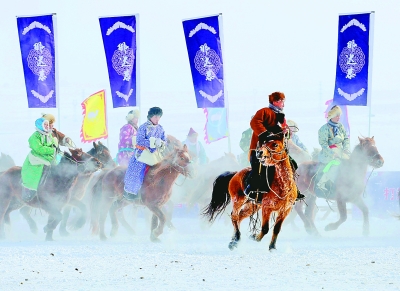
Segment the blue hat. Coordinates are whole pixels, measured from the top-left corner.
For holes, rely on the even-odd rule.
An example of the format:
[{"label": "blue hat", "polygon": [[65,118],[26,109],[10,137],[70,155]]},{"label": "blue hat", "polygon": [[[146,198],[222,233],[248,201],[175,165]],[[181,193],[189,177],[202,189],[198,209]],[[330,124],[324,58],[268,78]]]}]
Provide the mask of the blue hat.
[{"label": "blue hat", "polygon": [[46,129],[45,131],[43,124],[44,126],[44,122],[48,121],[47,122],[49,121],[44,118],[40,118],[36,120],[35,123],[35,127],[39,130],[43,132],[46,132]]}]

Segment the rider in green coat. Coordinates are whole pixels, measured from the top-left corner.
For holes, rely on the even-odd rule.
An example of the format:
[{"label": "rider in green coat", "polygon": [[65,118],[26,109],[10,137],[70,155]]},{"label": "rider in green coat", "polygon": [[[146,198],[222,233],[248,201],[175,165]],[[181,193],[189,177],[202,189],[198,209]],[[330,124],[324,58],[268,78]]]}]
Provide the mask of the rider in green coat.
[{"label": "rider in green coat", "polygon": [[28,201],[32,200],[35,197],[45,166],[49,166],[55,162],[56,148],[56,144],[52,135],[48,120],[39,117],[35,122],[36,131],[31,135],[28,141],[31,149],[23,164],[21,173],[23,190],[22,195],[23,200]]}]

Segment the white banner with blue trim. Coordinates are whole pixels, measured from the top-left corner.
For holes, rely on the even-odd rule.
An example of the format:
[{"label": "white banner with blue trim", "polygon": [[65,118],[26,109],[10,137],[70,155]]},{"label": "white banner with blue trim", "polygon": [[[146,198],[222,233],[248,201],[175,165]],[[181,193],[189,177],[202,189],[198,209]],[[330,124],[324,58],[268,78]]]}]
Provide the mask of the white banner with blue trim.
[{"label": "white banner with blue trim", "polygon": [[367,106],[369,102],[372,67],[372,42],[373,24],[374,12],[369,13],[349,14],[339,16],[338,36],[337,60],[336,71],[335,88],[333,102],[338,105]]}]

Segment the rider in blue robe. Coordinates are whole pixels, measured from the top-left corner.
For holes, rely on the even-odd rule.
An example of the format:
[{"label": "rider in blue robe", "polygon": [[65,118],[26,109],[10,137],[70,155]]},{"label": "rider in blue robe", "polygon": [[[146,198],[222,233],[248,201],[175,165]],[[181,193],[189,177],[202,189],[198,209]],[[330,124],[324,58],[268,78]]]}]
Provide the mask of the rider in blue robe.
[{"label": "rider in blue robe", "polygon": [[140,157],[144,150],[149,150],[152,154],[158,149],[163,147],[166,141],[165,133],[163,127],[158,123],[163,113],[161,108],[157,107],[153,107],[149,109],[147,118],[148,120],[138,128],[135,153],[131,158],[125,175],[124,184],[125,182],[124,191],[124,198],[131,201],[136,199],[140,199],[139,191],[143,183],[148,165],[144,162],[139,161]]}]

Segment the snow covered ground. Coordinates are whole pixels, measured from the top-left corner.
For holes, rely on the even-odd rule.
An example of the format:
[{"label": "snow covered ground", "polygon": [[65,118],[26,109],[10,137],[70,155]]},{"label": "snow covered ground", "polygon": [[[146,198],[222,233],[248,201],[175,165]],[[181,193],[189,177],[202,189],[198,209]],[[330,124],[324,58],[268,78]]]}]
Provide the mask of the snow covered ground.
[{"label": "snow covered ground", "polygon": [[[306,234],[299,220],[294,220],[298,228],[285,224],[277,242],[278,251],[268,252],[270,233],[259,244],[248,239],[248,221],[242,224],[242,240],[237,249],[231,252],[227,247],[232,233],[232,226],[222,218],[209,228],[204,226],[200,217],[192,213],[186,216],[181,213],[174,218],[175,230],[166,229],[161,236],[162,243],[151,243],[149,239],[149,225],[142,215],[136,223],[136,235],[130,236],[121,228],[117,237],[102,242],[96,237],[90,235],[88,226],[67,238],[60,237],[57,228],[54,242],[45,242],[43,232],[36,235],[30,234],[28,227],[16,211],[11,217],[13,225],[6,229],[8,240],[0,242],[0,290],[291,290],[400,290],[399,266],[400,258],[400,222],[393,218],[371,218],[371,234],[367,239],[361,235],[362,221],[351,217],[335,232],[326,232],[322,229],[328,222],[336,220],[336,213],[332,213],[324,221],[320,212],[317,216],[317,226],[323,236],[316,239]],[[43,215],[37,210],[33,215],[41,230],[48,216]],[[128,220],[133,218],[128,208],[125,213]]]}]

